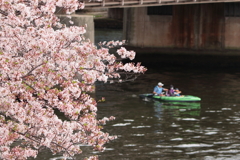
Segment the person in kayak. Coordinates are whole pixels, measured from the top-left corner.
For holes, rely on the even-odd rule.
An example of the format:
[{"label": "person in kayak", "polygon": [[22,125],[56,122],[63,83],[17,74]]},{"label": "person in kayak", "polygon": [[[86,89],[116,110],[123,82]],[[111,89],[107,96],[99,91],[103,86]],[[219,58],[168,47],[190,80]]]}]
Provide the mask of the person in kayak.
[{"label": "person in kayak", "polygon": [[175,90],[175,96],[183,96],[179,94],[182,92],[177,88]]},{"label": "person in kayak", "polygon": [[178,88],[176,88],[175,90],[173,85],[170,85],[170,87],[168,91],[168,96],[180,96],[181,90],[180,92]]},{"label": "person in kayak", "polygon": [[166,91],[167,93],[168,89],[164,88],[163,87],[164,83],[163,85],[160,81],[157,86],[154,87],[153,93],[154,95],[165,96],[163,92],[164,91]]}]

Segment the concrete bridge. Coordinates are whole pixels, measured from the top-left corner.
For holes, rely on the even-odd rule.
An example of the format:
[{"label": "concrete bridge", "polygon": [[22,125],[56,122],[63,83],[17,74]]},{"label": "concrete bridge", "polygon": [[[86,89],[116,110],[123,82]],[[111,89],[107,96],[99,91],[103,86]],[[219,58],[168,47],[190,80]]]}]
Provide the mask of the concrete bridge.
[{"label": "concrete bridge", "polygon": [[[127,7],[122,9],[123,11],[123,39],[127,40],[129,46],[140,47],[174,49],[214,50],[222,51],[222,54],[226,54],[225,50],[240,50],[240,0],[194,0],[154,0],[140,0],[136,1],[130,0],[125,1],[123,0],[117,2],[113,0],[106,0],[104,5],[103,2],[90,2],[86,3],[87,8],[96,7],[109,7]],[[113,8],[112,10],[116,10],[121,8]]]},{"label": "concrete bridge", "polygon": [[85,7],[86,9],[93,8],[118,8],[137,7],[141,7],[154,6],[173,5],[180,5],[193,4],[197,4],[216,3],[221,3],[236,2],[240,2],[240,0],[82,0],[84,1],[81,1],[85,3]]},{"label": "concrete bridge", "polygon": [[[86,9],[93,8],[110,8],[110,10],[120,10],[123,18],[123,39],[126,40],[128,45],[133,47],[166,49],[170,50],[174,49],[179,50],[181,49],[189,51],[204,50],[203,52],[217,50],[221,54],[228,54],[227,50],[238,51],[234,53],[240,55],[240,0],[117,0],[105,0],[101,1],[95,1],[85,2]],[[88,28],[91,34],[94,34],[94,30],[93,25],[88,25]],[[93,19],[90,19],[89,23],[92,23]]]},{"label": "concrete bridge", "polygon": [[[138,53],[142,52],[147,53],[147,60],[152,64],[156,64],[162,66],[173,64],[174,65],[194,65],[198,64],[202,67],[214,66],[215,67],[226,67],[224,66],[240,67],[240,0],[227,0],[229,1],[219,0],[206,1],[200,0],[179,0],[173,1],[161,0],[154,2],[148,6],[142,6],[146,4],[147,0],[143,0],[135,1],[135,5],[131,0],[131,5],[126,5],[126,1],[122,0],[117,3],[113,0],[110,4],[110,0],[104,0],[109,2],[103,4],[103,2],[86,2],[87,9],[96,7],[103,8],[107,8],[108,5],[111,10],[121,10],[115,14],[121,14],[123,21],[123,39],[127,41],[128,49],[133,49]],[[72,15],[72,19],[75,23],[74,25],[82,25],[87,24],[87,37],[94,43],[94,22],[93,16],[86,15],[82,15],[76,14]],[[58,12],[58,15],[62,21],[69,25],[69,20],[64,13]],[[146,54],[138,54],[136,58],[137,61],[142,61],[146,60]],[[117,8],[110,8],[114,5],[109,6],[113,1]]]}]

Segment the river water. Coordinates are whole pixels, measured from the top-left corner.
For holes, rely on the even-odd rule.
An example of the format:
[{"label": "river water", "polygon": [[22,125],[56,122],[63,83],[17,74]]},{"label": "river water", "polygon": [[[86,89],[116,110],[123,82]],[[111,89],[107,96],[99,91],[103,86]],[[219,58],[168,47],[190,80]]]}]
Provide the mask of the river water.
[{"label": "river water", "polygon": [[[110,122],[104,127],[104,131],[108,132],[112,135],[117,135],[118,139],[112,141],[105,145],[106,149],[103,153],[95,152],[84,146],[86,154],[76,157],[79,159],[92,154],[99,155],[99,160],[183,160],[187,159],[200,160],[211,160],[240,159],[240,83],[240,68],[231,68],[218,70],[214,69],[198,68],[180,68],[176,66],[168,67],[150,67],[146,66],[149,70],[132,82],[113,84],[97,84],[96,98],[105,97],[106,101],[98,104],[98,118],[115,116],[116,120]],[[198,103],[164,103],[157,101],[143,100],[138,97],[139,94],[151,92],[158,82],[165,83],[164,87],[168,87],[172,84],[181,90],[183,95],[194,95],[202,98],[202,101]],[[38,160],[43,159],[49,159],[53,160],[62,158],[47,152],[41,152],[37,158]],[[116,32],[120,38],[121,34]],[[111,40],[111,36],[106,40]]]},{"label": "river water", "polygon": [[[146,73],[133,82],[120,84],[109,87],[103,85],[101,90],[97,94],[106,97],[106,103],[99,105],[99,114],[108,116],[113,115],[117,119],[106,126],[106,130],[112,134],[119,135],[118,139],[106,145],[108,150],[100,154],[100,159],[136,160],[153,159],[151,160],[164,159],[223,159],[227,158],[240,159],[235,157],[240,153],[240,101],[239,97],[240,75],[240,70],[230,72],[226,71],[205,70],[197,69],[166,68],[152,69],[150,68]],[[199,96],[203,100],[199,103],[164,103],[157,101],[148,101],[139,99],[138,95],[144,93],[152,92],[153,87],[160,81],[168,86],[172,84],[182,90],[183,94]]]}]

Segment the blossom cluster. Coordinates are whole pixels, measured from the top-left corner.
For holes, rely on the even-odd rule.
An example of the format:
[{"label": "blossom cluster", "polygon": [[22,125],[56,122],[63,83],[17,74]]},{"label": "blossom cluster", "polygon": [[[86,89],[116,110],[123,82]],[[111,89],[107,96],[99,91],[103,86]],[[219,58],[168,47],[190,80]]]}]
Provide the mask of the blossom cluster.
[{"label": "blossom cluster", "polygon": [[[96,118],[97,112],[97,102],[88,93],[94,91],[94,82],[99,81],[108,82],[110,78],[119,80],[123,71],[136,74],[143,73],[147,70],[139,64],[135,65],[131,63],[127,64],[119,63],[114,55],[109,53],[108,48],[101,47],[100,50],[90,42],[84,39],[83,35],[86,31],[84,27],[75,26],[67,27],[63,25],[54,13],[57,7],[63,7],[70,13],[85,6],[77,0],[0,0],[0,106],[0,159],[26,159],[29,157],[36,157],[41,148],[49,148],[54,154],[61,153],[65,157],[71,157],[82,152],[79,144],[85,144],[93,146],[97,150],[104,150],[104,144],[115,137],[108,134],[102,131],[102,125],[114,117],[99,119]],[[134,59],[135,52],[121,48],[117,53],[123,58],[127,58]],[[60,111],[64,114],[55,114]],[[90,157],[91,160],[97,157]]]}]

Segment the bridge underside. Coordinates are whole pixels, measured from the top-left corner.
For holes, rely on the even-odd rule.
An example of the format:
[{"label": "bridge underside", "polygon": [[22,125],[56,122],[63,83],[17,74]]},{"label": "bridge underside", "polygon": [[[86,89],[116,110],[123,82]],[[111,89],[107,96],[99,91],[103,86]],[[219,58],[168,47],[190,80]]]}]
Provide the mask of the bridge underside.
[{"label": "bridge underside", "polygon": [[86,9],[95,8],[119,8],[136,7],[140,7],[155,6],[174,5],[180,5],[193,4],[197,4],[216,3],[221,3],[236,2],[240,2],[240,0],[89,0],[91,1],[86,0],[82,0],[83,3],[85,3],[85,7]]},{"label": "bridge underside", "polygon": [[167,8],[150,7],[134,8],[130,8],[124,9],[124,37],[130,46],[141,47],[151,47],[174,48],[197,49],[213,49],[217,50],[228,49],[240,49],[240,3],[234,3],[226,5],[225,3],[219,3],[217,4],[209,4],[187,5],[168,6]]}]

